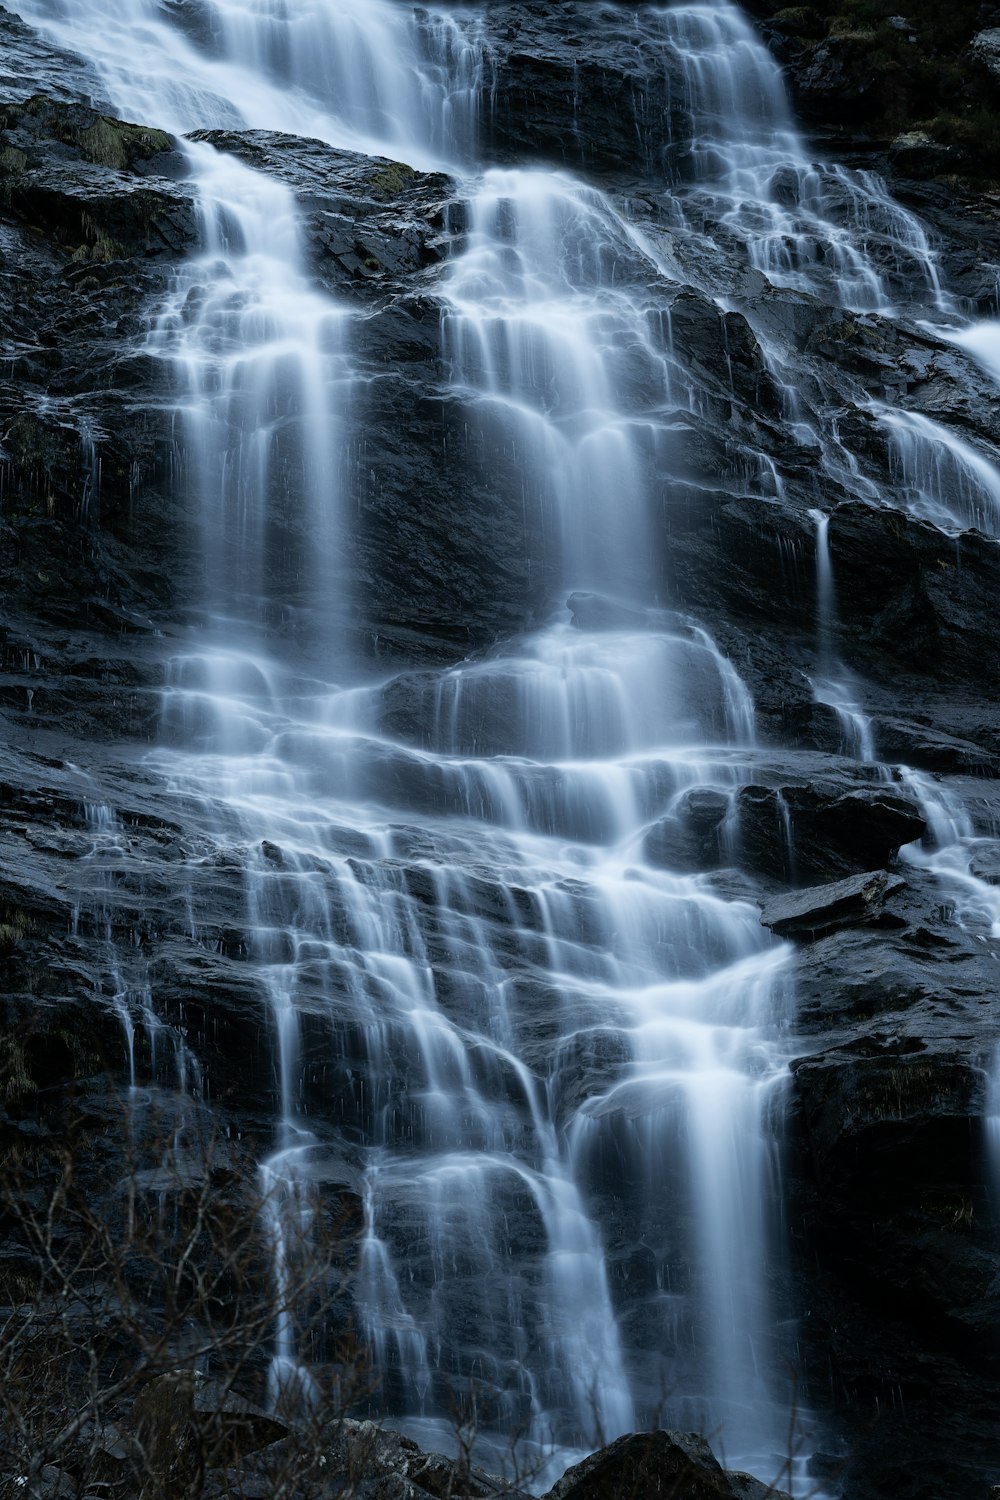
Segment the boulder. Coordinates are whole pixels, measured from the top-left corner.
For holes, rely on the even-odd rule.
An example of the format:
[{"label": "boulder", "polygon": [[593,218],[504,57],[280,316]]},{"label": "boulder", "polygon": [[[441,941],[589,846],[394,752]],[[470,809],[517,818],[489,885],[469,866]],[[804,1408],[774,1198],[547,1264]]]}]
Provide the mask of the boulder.
[{"label": "boulder", "polygon": [[668,816],[661,819],[648,830],[644,840],[644,855],[652,863],[667,870],[690,871],[717,867],[724,857],[721,835],[722,826],[731,808],[731,797],[713,788],[699,787],[683,793]]},{"label": "boulder", "polygon": [[813,887],[770,899],[762,908],[761,922],[778,936],[789,937],[799,941],[811,941],[837,928],[874,920],[881,914],[884,900],[906,884],[902,879],[889,877],[885,871],[874,871],[821,886]]},{"label": "boulder", "polygon": [[970,50],[974,58],[983,65],[995,78],[1000,78],[1000,28],[993,27],[977,32],[970,43]]},{"label": "boulder", "polygon": [[623,1436],[571,1468],[546,1495],[545,1500],[657,1500],[661,1497],[676,1496],[678,1500],[733,1500],[737,1497],[773,1496],[775,1500],[788,1500],[784,1493],[742,1474],[724,1471],[705,1439],[698,1434],[661,1429],[653,1432]]},{"label": "boulder", "polygon": [[735,802],[738,822],[738,863],[749,871],[798,880],[859,873],[886,866],[902,846],[923,837],[927,826],[914,800],[883,784],[872,786],[852,786],[849,776],[839,779],[818,779],[803,785],[785,783],[776,788],[753,785],[740,789]]},{"label": "boulder", "polygon": [[139,1393],[132,1412],[131,1435],[141,1453],[148,1478],[143,1494],[151,1500],[168,1500],[184,1490],[197,1475],[265,1447],[288,1435],[288,1424],[224,1388],[191,1371],[179,1371],[158,1376]]}]

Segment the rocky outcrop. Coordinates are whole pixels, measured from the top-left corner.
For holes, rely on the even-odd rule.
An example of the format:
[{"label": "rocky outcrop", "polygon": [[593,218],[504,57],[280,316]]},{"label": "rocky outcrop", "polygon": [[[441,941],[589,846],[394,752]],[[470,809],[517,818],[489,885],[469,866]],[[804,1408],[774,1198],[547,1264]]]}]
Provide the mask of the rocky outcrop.
[{"label": "rocky outcrop", "polygon": [[975,34],[970,45],[970,50],[973,57],[984,65],[994,77],[1000,76],[1000,28],[992,27]]},{"label": "rocky outcrop", "polygon": [[765,35],[789,71],[798,107],[812,123],[833,130],[842,139],[907,176],[922,178],[957,174],[994,183],[1000,170],[994,115],[994,77],[991,67],[995,15],[991,9],[965,0],[950,9],[946,23],[928,0],[915,0],[901,11],[888,0],[880,0],[861,12],[838,0],[819,0],[815,5],[785,6],[781,0],[755,0],[751,8]]},{"label": "rocky outcrop", "polygon": [[878,920],[882,913],[884,901],[898,890],[904,882],[890,879],[884,872],[872,872],[825,885],[797,890],[792,894],[774,898],[763,907],[761,918],[762,924],[779,936],[808,942],[839,928]]},{"label": "rocky outcrop", "polygon": [[[788,1108],[794,1237],[815,1268],[804,1294],[804,1398],[824,1386],[841,1415],[868,1405],[869,1425],[842,1424],[849,1451],[841,1459],[853,1494],[918,1496],[939,1491],[971,1496],[996,1466],[988,1414],[997,1396],[995,1255],[998,1229],[985,1136],[988,1072],[997,1041],[991,996],[997,959],[995,942],[983,943],[957,923],[936,879],[915,865],[905,866],[906,885],[893,893],[880,923],[863,922],[797,949],[798,1024],[815,1048],[795,1062]],[[861,1356],[861,1328],[866,1327],[871,1357]]]},{"label": "rocky outcrop", "polygon": [[764,1496],[787,1500],[785,1492],[745,1474],[723,1470],[705,1439],[693,1433],[662,1430],[623,1437],[569,1469],[544,1500],[617,1500],[624,1495],[641,1497],[665,1494],[692,1500],[764,1500]]},{"label": "rocky outcrop", "polygon": [[[184,1493],[250,1500],[282,1489],[326,1500],[347,1492],[361,1500],[527,1500],[530,1493],[515,1480],[499,1477],[464,1459],[426,1451],[408,1437],[370,1422],[335,1416],[314,1423],[286,1422],[269,1415],[231,1393],[213,1391],[209,1383],[164,1374],[142,1388],[131,1412],[87,1436],[90,1454],[99,1461],[86,1470],[90,1483],[105,1488],[139,1482],[142,1500]],[[656,1431],[621,1438],[573,1467],[546,1495],[544,1500],[615,1500],[667,1494],[685,1500],[788,1500],[785,1492],[744,1473],[723,1470],[706,1441],[695,1433]],[[38,1495],[70,1495],[80,1470],[71,1458],[64,1467],[49,1465],[35,1482]]]}]

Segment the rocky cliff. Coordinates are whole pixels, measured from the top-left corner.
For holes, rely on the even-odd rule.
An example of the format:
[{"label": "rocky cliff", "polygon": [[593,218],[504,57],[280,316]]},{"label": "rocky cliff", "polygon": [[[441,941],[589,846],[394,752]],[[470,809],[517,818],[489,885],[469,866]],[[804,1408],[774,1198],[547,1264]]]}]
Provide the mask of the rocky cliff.
[{"label": "rocky cliff", "polygon": [[[622,217],[675,267],[648,288],[691,375],[695,418],[677,433],[669,482],[649,459],[659,504],[653,545],[670,611],[708,627],[757,705],[758,774],[738,792],[735,838],[727,799],[695,788],[648,831],[645,856],[663,869],[712,871],[722,893],[761,893],[764,921],[795,944],[793,1058],[781,1125],[785,1218],[794,1254],[785,1296],[801,1318],[795,1356],[801,1401],[824,1416],[832,1451],[812,1455],[812,1475],[856,1500],[972,1500],[1000,1480],[995,1414],[999,1397],[1000,1223],[988,1138],[989,1074],[1000,1037],[996,919],[961,920],[935,869],[898,854],[927,831],[927,809],[899,765],[962,797],[977,835],[974,877],[988,888],[1000,883],[1000,659],[996,647],[1000,530],[971,522],[944,531],[903,498],[913,488],[880,410],[900,410],[939,425],[990,464],[1000,452],[1000,421],[992,376],[928,322],[928,285],[887,239],[884,262],[902,313],[851,312],[822,294],[776,288],[720,230],[707,286],[704,242],[675,212],[690,180],[677,83],[629,28],[627,7],[487,4],[493,80],[480,131],[491,161],[553,163],[602,185]],[[118,121],[88,68],[0,10],[0,338],[0,643],[0,972],[0,1146],[50,1171],[64,1126],[100,1143],[130,1067],[117,998],[147,989],[161,1025],[189,1043],[208,1079],[219,1130],[252,1143],[268,1136],[278,1099],[273,1063],[247,962],[245,891],[198,817],[144,755],[172,732],[162,704],[168,661],[204,608],[168,368],[147,342],[151,318],[201,234],[185,155],[155,120]],[[314,282],[363,312],[354,354],[366,391],[358,429],[356,513],[342,539],[354,648],[381,668],[380,725],[401,745],[425,743],[435,669],[479,660],[544,617],[555,601],[541,515],[523,501],[513,455],[468,419],[442,344],[440,273],[468,231],[460,182],[297,137],[235,129],[204,138],[291,187],[302,209]],[[756,9],[828,154],[879,166],[928,227],[943,278],[966,315],[995,315],[1000,242],[992,14],[966,7],[889,16],[887,4]],[[309,608],[308,547],[292,487],[274,498],[267,549],[268,596],[284,602],[267,627],[311,662],[300,621]],[[318,1024],[304,1035],[304,1092],[343,1161],[337,1192],[348,1202],[365,1078],[341,1076]],[[823,667],[818,509],[827,515],[838,660],[861,681],[878,760],[850,753],[842,715],[813,690]],[[622,1217],[611,1277],[635,1275],[639,1252]],[[578,595],[570,616],[591,626],[613,605]],[[417,799],[403,755],[380,769]],[[963,504],[961,471],[941,481],[954,514]],[[140,1071],[168,1070],[140,1035]],[[677,118],[666,154],[649,122]]]}]

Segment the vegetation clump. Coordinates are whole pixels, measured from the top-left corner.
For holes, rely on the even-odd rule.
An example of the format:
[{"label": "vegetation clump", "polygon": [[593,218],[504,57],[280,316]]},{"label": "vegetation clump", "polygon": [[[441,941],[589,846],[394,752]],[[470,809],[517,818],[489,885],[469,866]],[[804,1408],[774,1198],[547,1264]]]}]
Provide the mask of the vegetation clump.
[{"label": "vegetation clump", "polygon": [[990,14],[980,4],[962,0],[946,8],[927,0],[816,0],[810,5],[788,7],[766,0],[756,0],[754,11],[783,60],[789,65],[802,113],[815,122],[848,127],[887,144],[899,136],[923,133],[942,150],[936,156],[930,151],[920,175],[936,175],[945,170],[980,182],[1000,180],[1000,114],[996,106],[997,79],[973,48],[974,37],[990,25]]},{"label": "vegetation clump", "polygon": [[99,117],[92,126],[76,134],[76,142],[95,163],[121,171],[131,170],[136,162],[173,149],[172,138],[162,131],[130,124],[106,117]]},{"label": "vegetation clump", "polygon": [[370,188],[375,195],[387,198],[397,196],[412,184],[416,174],[413,168],[403,162],[386,162],[386,164],[374,172],[369,180]]},{"label": "vegetation clump", "polygon": [[[37,1500],[53,1495],[127,1495],[136,1500],[195,1500],[258,1493],[266,1478],[269,1494],[316,1497],[350,1405],[365,1396],[364,1364],[345,1329],[337,1298],[351,1259],[352,1232],[331,1218],[329,1240],[310,1243],[308,1258],[293,1253],[280,1289],[273,1284],[270,1230],[275,1210],[252,1165],[240,1162],[230,1144],[202,1133],[187,1102],[181,1114],[156,1120],[136,1106],[119,1123],[123,1143],[100,1139],[58,1141],[56,1131],[26,1132],[18,1149],[0,1149],[0,1226],[5,1246],[0,1275],[0,1500]],[[278,1319],[294,1320],[305,1346],[319,1354],[308,1377],[317,1402],[303,1406],[298,1390],[275,1402],[267,1394],[268,1351]],[[7,1084],[26,1088],[24,1055],[7,1068]]]}]

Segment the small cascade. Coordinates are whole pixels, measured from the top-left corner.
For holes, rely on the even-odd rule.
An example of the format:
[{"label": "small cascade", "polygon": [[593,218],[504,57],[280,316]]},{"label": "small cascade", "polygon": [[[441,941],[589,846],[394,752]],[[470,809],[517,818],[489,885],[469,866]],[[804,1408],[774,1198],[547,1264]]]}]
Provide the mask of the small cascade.
[{"label": "small cascade", "polygon": [[142,1118],[153,1128],[153,1148],[162,1156],[167,1177],[178,1182],[185,1153],[202,1149],[207,1097],[201,1066],[190,1044],[183,1016],[169,1023],[157,1011],[148,958],[149,935],[134,929],[119,931],[119,890],[134,878],[127,832],[109,803],[97,800],[99,789],[91,775],[72,765],[68,768],[83,781],[85,842],[77,864],[77,894],[71,924],[72,935],[97,955],[101,996],[120,1026],[128,1081],[127,1122],[130,1134]]},{"label": "small cascade", "polygon": [[941,330],[956,344],[964,349],[997,380],[1000,381],[1000,321],[993,319],[985,319],[973,323],[966,327],[960,327]]},{"label": "small cascade", "polygon": [[[102,987],[121,1026],[131,1096],[135,1097],[139,1075],[136,1046],[137,1032],[144,1032],[149,1058],[149,1079],[156,1079],[159,1022],[152,1007],[148,973],[133,934],[129,949],[124,949],[114,932],[115,882],[128,857],[125,835],[111,807],[106,803],[87,800],[82,804],[89,847],[80,856],[79,891],[72,918],[73,936],[94,936],[101,947]],[[80,773],[87,783],[87,792],[92,794],[91,779]]]},{"label": "small cascade", "polygon": [[877,419],[889,432],[896,486],[892,501],[917,519],[926,520],[948,535],[974,528],[991,537],[1000,537],[1000,468],[957,434],[920,413],[885,408],[876,410]]},{"label": "small cascade", "polygon": [[452,360],[455,383],[519,454],[527,505],[539,509],[556,536],[566,577],[576,589],[597,587],[626,598],[651,600],[656,588],[644,475],[663,437],[656,420],[668,402],[671,361],[652,335],[647,310],[632,284],[650,270],[606,196],[564,174],[540,171],[487,171],[471,202],[469,243],[445,282],[444,344]]},{"label": "small cascade", "polygon": [[[350,376],[342,351],[343,311],[309,287],[303,265],[293,191],[201,143],[187,147],[199,185],[204,251],[183,273],[152,334],[151,347],[167,361],[179,390],[177,399],[201,549],[215,614],[252,623],[267,615],[279,556],[284,559],[284,607],[295,607],[298,588],[315,610],[319,599],[333,597],[340,612],[347,606],[337,582],[339,423],[350,402]],[[300,532],[309,538],[301,556],[286,557]],[[288,513],[291,484],[295,508],[294,520]]]},{"label": "small cascade", "polygon": [[928,835],[920,844],[906,846],[901,852],[903,859],[932,871],[954,902],[954,918],[960,926],[986,930],[994,938],[1000,937],[1000,889],[975,873],[973,867],[975,854],[984,841],[977,838],[972,818],[956,794],[930,775],[907,767],[899,767],[899,773],[914,795],[928,826]]},{"label": "small cascade", "polygon": [[933,251],[920,221],[894,202],[876,174],[814,163],[793,123],[781,70],[737,7],[722,3],[643,9],[638,23],[662,37],[665,58],[682,80],[683,108],[689,122],[682,141],[668,144],[665,162],[678,184],[685,225],[702,241],[726,244],[730,238],[745,247],[751,263],[775,285],[825,294],[849,308],[890,313],[899,300],[917,297],[948,315],[953,303],[942,286]]},{"label": "small cascade", "polygon": [[20,0],[17,12],[34,26],[52,33],[60,45],[89,59],[98,69],[107,92],[123,119],[145,122],[153,106],[159,127],[181,135],[198,129],[258,127],[326,141],[343,149],[400,158],[420,169],[472,159],[483,90],[489,86],[489,60],[480,17],[473,12],[397,5],[390,0],[348,0],[344,3],[204,0],[169,8],[155,0]]},{"label": "small cascade", "polygon": [[[319,1404],[320,1391],[299,1356],[295,1314],[314,1254],[312,1231],[315,1206],[308,1174],[309,1158],[316,1139],[300,1120],[297,1105],[301,1066],[297,1015],[294,1002],[296,975],[294,966],[273,962],[266,969],[273,1031],[276,1041],[275,1071],[277,1075],[280,1115],[275,1149],[260,1165],[263,1222],[272,1257],[275,1301],[274,1345],[269,1373],[269,1391],[272,1407],[292,1413]],[[260,885],[248,871],[248,894],[258,946],[268,947],[267,911]],[[275,933],[276,947],[283,946]]]},{"label": "small cascade", "polygon": [[865,763],[874,763],[876,759],[870,720],[857,706],[855,685],[850,674],[837,657],[836,650],[838,627],[834,578],[829,546],[829,515],[814,509],[809,515],[816,525],[816,588],[817,650],[820,672],[811,682],[816,701],[834,710],[841,729],[843,753]]}]

